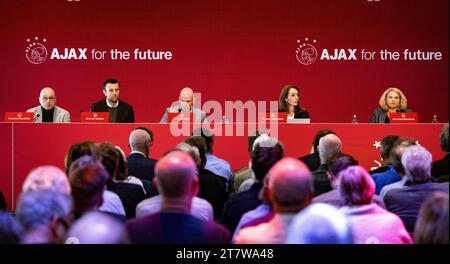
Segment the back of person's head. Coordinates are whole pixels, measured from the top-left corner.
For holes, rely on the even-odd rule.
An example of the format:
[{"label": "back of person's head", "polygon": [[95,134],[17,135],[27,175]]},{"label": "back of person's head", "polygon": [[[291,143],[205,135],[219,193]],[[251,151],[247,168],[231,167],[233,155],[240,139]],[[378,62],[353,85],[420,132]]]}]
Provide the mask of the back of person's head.
[{"label": "back of person's head", "polygon": [[414,239],[416,244],[449,244],[449,197],[448,193],[438,192],[434,194],[422,204],[415,227]]},{"label": "back of person's head", "polygon": [[430,181],[431,177],[432,157],[431,153],[421,146],[417,145],[406,148],[401,158],[402,164],[405,170],[406,177],[410,180],[416,182],[426,182]]},{"label": "back of person's head", "polygon": [[314,182],[312,174],[305,164],[297,159],[287,157],[280,160],[270,169],[268,179],[268,195],[273,205],[276,212],[283,213],[295,213],[310,204],[314,193]]},{"label": "back of person's head", "polygon": [[368,172],[364,168],[360,166],[351,166],[346,169],[342,171],[338,174],[339,182],[339,194],[341,198],[345,205],[364,205],[372,203],[372,198],[375,193],[375,184],[372,178]]},{"label": "back of person's head", "polygon": [[197,166],[198,169],[201,165],[201,160],[199,150],[195,147],[188,144],[184,142],[181,142],[173,149],[176,150],[182,151],[188,154],[193,159]]},{"label": "back of person's head", "polygon": [[70,195],[71,189],[69,181],[65,173],[60,169],[54,166],[41,166],[34,169],[29,173],[22,186],[22,192],[35,191],[33,190],[49,189],[58,192]]},{"label": "back of person's head", "polygon": [[188,138],[183,141],[191,146],[195,147],[198,149],[200,156],[201,163],[198,169],[203,169],[206,164],[207,160],[206,155],[206,142],[204,138],[200,136],[192,136]]},{"label": "back of person's head", "polygon": [[6,212],[0,210],[0,244],[16,244],[20,243],[21,240],[24,233],[23,227],[22,226],[17,219],[10,214]]},{"label": "back of person's head", "polygon": [[443,151],[447,153],[449,152],[449,123],[445,123],[440,132],[440,146]]},{"label": "back of person's head", "polygon": [[120,157],[120,153],[115,149],[114,145],[109,142],[102,142],[99,146],[99,153],[101,158],[101,162],[108,173],[109,175],[109,179],[112,180],[116,179],[116,177],[118,173],[118,164]]},{"label": "back of person's head", "polygon": [[335,156],[333,161],[329,166],[328,173],[332,181],[334,181],[338,180],[338,173],[349,167],[352,166],[358,165],[358,161],[354,159],[351,155],[343,153],[340,153]]},{"label": "back of person's head", "polygon": [[50,225],[61,222],[67,227],[67,221],[69,220],[72,207],[72,202],[69,195],[47,189],[27,192],[22,193],[19,200],[16,213],[17,218],[23,226],[26,232],[29,232],[33,230],[47,228],[51,228]]},{"label": "back of person's head", "polygon": [[197,167],[194,161],[187,153],[180,151],[171,151],[160,159],[156,164],[155,169],[156,185],[163,198],[181,198],[189,196],[195,196],[194,190],[192,189],[198,181],[197,174]]},{"label": "back of person's head", "polygon": [[136,129],[131,132],[129,136],[129,144],[132,151],[136,151],[147,152],[151,139],[150,134],[145,131],[140,129]]},{"label": "back of person's head", "polygon": [[312,145],[312,153],[316,153],[318,150],[319,140],[323,137],[329,134],[337,134],[334,131],[326,129],[322,129],[324,130],[319,130],[316,134],[313,140]]},{"label": "back of person's head", "polygon": [[135,130],[142,130],[146,132],[147,132],[147,133],[150,137],[150,139],[153,143],[154,139],[154,135],[153,131],[146,127],[138,126],[140,127],[136,127]]},{"label": "back of person's head", "polygon": [[272,166],[278,161],[283,158],[284,154],[284,148],[282,144],[277,139],[271,138],[264,134],[259,137],[255,142],[252,153],[251,158],[251,168],[253,175],[254,173],[255,180],[262,183],[266,175],[269,171]]},{"label": "back of person's head", "polygon": [[320,138],[318,147],[321,164],[325,164],[337,154],[341,152],[342,147],[342,143],[340,139],[334,134],[328,134]]},{"label": "back of person's head", "polygon": [[73,144],[69,149],[66,155],[65,160],[65,171],[66,175],[68,175],[71,164],[77,159],[85,155],[88,155],[94,157],[95,159],[99,159],[98,147],[97,146],[94,142],[90,141],[84,141],[84,142]]},{"label": "back of person's head", "polygon": [[208,153],[212,153],[212,149],[214,142],[214,135],[212,131],[206,128],[202,127],[203,128],[199,128],[193,131],[192,136],[200,136],[204,138],[205,139],[206,147],[206,152]]},{"label": "back of person's head", "polygon": [[68,239],[67,241],[75,241],[81,244],[124,244],[128,243],[128,236],[126,231],[124,225],[112,217],[103,213],[97,212],[90,212],[85,214],[72,225],[67,235]]},{"label": "back of person's head", "polygon": [[116,179],[122,181],[128,178],[128,163],[125,154],[122,149],[118,146],[115,146],[115,150],[119,155],[118,157]]},{"label": "back of person's head", "polygon": [[69,172],[69,177],[72,189],[72,196],[74,200],[74,211],[76,216],[78,217],[83,213],[87,211],[94,210],[103,202],[102,198],[104,190],[106,189],[106,184],[109,178],[108,173],[100,162],[95,160],[90,156],[83,156],[75,161],[72,165]]},{"label": "back of person's head", "polygon": [[399,137],[395,135],[388,135],[383,138],[381,142],[381,156],[383,159],[384,160],[389,160],[390,154],[390,153],[395,142],[395,141],[399,139]]},{"label": "back of person's head", "polygon": [[267,133],[261,130],[257,130],[249,134],[247,142],[248,144],[248,152],[250,153],[252,152],[255,140],[260,136]]},{"label": "back of person's head", "polygon": [[330,205],[322,203],[314,203],[299,212],[294,218],[288,231],[287,240],[287,244],[353,244],[353,238],[350,224],[346,218],[337,209]]},{"label": "back of person's head", "polygon": [[395,171],[400,175],[405,175],[405,171],[401,161],[402,156],[406,148],[416,145],[416,143],[413,139],[405,137],[401,137],[395,141],[392,147],[390,154],[390,160]]}]

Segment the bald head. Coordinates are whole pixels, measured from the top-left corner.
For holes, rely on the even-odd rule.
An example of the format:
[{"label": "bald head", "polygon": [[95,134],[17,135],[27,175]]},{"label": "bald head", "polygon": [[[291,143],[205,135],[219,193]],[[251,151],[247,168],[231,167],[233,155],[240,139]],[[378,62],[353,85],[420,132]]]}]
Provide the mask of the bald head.
[{"label": "bald head", "polygon": [[47,189],[57,192],[70,195],[71,191],[70,184],[68,178],[64,172],[60,169],[54,166],[40,166],[30,172],[24,182],[22,186],[22,191],[24,192],[40,190]]},{"label": "bald head", "polygon": [[41,90],[39,98],[39,101],[41,105],[44,109],[49,110],[53,108],[56,104],[56,96],[55,92],[52,88],[48,87],[46,87]]},{"label": "bald head", "polygon": [[188,87],[184,87],[180,92],[179,100],[180,102],[181,108],[183,112],[186,112],[191,110],[194,102],[194,93],[192,89]]},{"label": "bald head", "polygon": [[319,153],[321,164],[325,164],[326,163],[337,154],[341,152],[342,144],[341,140],[334,134],[330,134],[323,136],[319,141]]},{"label": "bald head", "polygon": [[139,151],[147,155],[148,155],[149,148],[151,139],[149,134],[145,131],[140,129],[136,129],[131,132],[129,138],[129,144],[132,151]]},{"label": "bald head", "polygon": [[310,203],[314,193],[313,178],[311,173],[305,164],[297,159],[291,158],[283,158],[274,165],[269,172],[268,177],[268,182],[269,196],[274,205],[274,208],[277,213],[296,213]]},{"label": "bald head", "polygon": [[155,169],[155,173],[158,189],[164,198],[180,198],[188,196],[194,196],[197,194],[192,192],[192,185],[198,181],[197,176],[197,167],[194,161],[188,154],[181,151],[173,151],[161,158],[156,164]]}]

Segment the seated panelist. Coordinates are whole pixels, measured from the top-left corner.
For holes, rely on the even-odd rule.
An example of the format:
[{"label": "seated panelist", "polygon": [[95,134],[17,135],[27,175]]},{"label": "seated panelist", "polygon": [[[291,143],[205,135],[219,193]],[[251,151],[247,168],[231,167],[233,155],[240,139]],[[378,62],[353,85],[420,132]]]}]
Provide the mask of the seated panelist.
[{"label": "seated panelist", "polygon": [[286,112],[287,116],[287,119],[302,118],[310,118],[308,111],[300,106],[300,97],[299,87],[292,85],[287,85],[283,87],[283,88],[280,94],[278,107],[280,112]]},{"label": "seated panelist", "polygon": [[379,103],[380,107],[375,109],[369,122],[370,123],[390,123],[390,114],[398,112],[412,112],[412,110],[407,108],[407,98],[400,89],[394,88],[387,88],[384,92],[380,98]]},{"label": "seated panelist", "polygon": [[184,87],[180,92],[179,99],[177,103],[172,104],[172,106],[167,108],[166,109],[164,114],[159,123],[168,123],[168,113],[179,113],[183,112],[188,113],[194,113],[194,123],[201,123],[205,122],[206,117],[206,113],[202,111],[198,108],[193,106],[195,101],[194,93],[192,89],[188,87]]},{"label": "seated panelist", "polygon": [[49,87],[46,87],[41,90],[39,98],[40,105],[33,108],[27,110],[27,112],[34,112],[33,122],[40,123],[44,122],[63,123],[70,123],[70,113],[64,109],[56,106],[56,95],[53,89]]},{"label": "seated panelist", "polygon": [[109,79],[104,82],[103,87],[103,92],[106,98],[94,103],[90,107],[90,112],[109,112],[109,123],[135,123],[133,108],[131,105],[122,100],[119,100],[120,89],[120,85],[118,81],[114,79]]}]

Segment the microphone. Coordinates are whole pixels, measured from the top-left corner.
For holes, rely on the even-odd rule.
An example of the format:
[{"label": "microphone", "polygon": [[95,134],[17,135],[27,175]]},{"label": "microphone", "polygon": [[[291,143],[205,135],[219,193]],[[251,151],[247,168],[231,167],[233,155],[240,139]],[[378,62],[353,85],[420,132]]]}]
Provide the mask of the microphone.
[{"label": "microphone", "polygon": [[40,116],[39,112],[33,119],[33,123],[37,118],[41,117]]},{"label": "microphone", "polygon": [[178,113],[181,113],[182,110],[180,106],[178,109]]},{"label": "microphone", "polygon": [[81,108],[80,113],[83,113],[85,111],[82,109]]}]

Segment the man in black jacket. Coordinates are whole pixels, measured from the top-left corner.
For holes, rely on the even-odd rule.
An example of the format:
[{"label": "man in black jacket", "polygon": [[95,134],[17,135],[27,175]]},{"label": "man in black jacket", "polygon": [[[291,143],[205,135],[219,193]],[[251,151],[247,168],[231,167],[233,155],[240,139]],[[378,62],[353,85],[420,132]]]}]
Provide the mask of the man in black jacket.
[{"label": "man in black jacket", "polygon": [[107,100],[101,100],[91,105],[90,110],[92,112],[109,112],[109,123],[134,123],[134,116],[133,107],[129,104],[121,100],[119,102],[120,86],[118,81],[114,79],[109,79],[104,82],[103,88],[103,92]]}]

